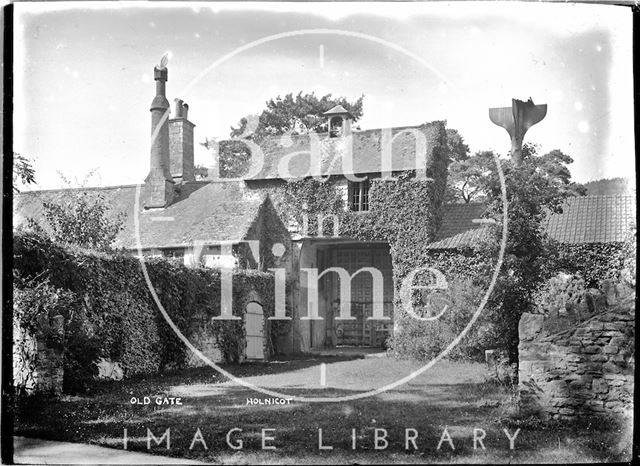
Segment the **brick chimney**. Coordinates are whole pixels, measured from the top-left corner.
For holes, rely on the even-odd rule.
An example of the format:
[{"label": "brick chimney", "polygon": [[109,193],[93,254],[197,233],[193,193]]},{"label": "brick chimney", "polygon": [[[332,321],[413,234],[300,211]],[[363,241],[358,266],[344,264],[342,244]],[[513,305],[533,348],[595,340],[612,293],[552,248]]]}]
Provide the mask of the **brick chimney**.
[{"label": "brick chimney", "polygon": [[194,124],[188,120],[188,105],[180,99],[175,99],[175,117],[169,121],[170,172],[175,182],[188,182],[195,181],[194,162]]},{"label": "brick chimney", "polygon": [[165,84],[168,78],[168,71],[166,66],[154,67],[154,78],[156,82],[156,95],[151,104],[151,136],[150,171],[145,180],[144,192],[144,208],[162,208],[167,206],[172,202],[174,193],[174,183],[170,172],[169,127],[168,119],[169,113],[169,104],[165,95]]}]

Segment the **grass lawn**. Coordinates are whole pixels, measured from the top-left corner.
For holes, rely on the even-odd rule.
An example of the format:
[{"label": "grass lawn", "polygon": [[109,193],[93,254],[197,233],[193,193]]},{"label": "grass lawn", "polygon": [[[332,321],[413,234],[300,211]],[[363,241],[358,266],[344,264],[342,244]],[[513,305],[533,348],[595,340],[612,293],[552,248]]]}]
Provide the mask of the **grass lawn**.
[{"label": "grass lawn", "polygon": [[[437,462],[470,463],[630,461],[631,455],[631,425],[582,419],[578,421],[542,423],[534,418],[519,419],[513,416],[512,398],[506,389],[488,381],[484,366],[479,364],[442,362],[417,378],[388,392],[358,400],[329,403],[292,402],[282,405],[256,405],[247,403],[248,398],[266,399],[270,397],[228,381],[209,368],[194,369],[167,375],[96,384],[89,394],[57,400],[34,399],[17,409],[16,435],[98,444],[123,449],[123,432],[127,429],[128,449],[226,464],[339,463],[428,463]],[[377,388],[399,379],[419,367],[418,363],[382,358],[317,357],[313,358],[225,367],[231,372],[254,384],[290,395],[310,397],[347,396]],[[151,441],[151,449],[147,451],[147,428],[158,438],[170,427],[170,447]],[[181,397],[183,405],[155,405],[155,397]],[[226,435],[233,428],[243,429],[230,434],[231,443],[243,442],[242,449],[234,450],[227,444]],[[131,397],[152,399],[149,405],[131,404]],[[318,430],[322,428],[323,446],[333,446],[331,450],[319,450]],[[519,428],[513,451],[503,428],[513,437]],[[416,441],[405,450],[407,430]],[[326,377],[321,384],[320,375],[323,362],[326,366]],[[276,450],[262,450],[263,435],[267,446],[274,445]],[[483,440],[474,447],[474,430]],[[375,449],[376,428],[379,437],[387,437],[377,443],[380,449]],[[204,442],[193,440],[199,428]],[[353,450],[353,428],[356,446]]]}]

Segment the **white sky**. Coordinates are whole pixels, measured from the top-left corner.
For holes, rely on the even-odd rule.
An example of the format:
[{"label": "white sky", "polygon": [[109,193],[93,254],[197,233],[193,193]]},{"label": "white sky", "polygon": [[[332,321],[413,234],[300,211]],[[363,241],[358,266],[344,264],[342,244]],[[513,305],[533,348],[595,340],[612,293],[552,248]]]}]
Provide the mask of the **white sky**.
[{"label": "white sky", "polygon": [[[196,144],[211,136],[225,137],[241,117],[262,111],[265,101],[280,94],[315,91],[353,98],[365,94],[362,129],[418,124],[437,119],[448,119],[448,125],[459,130],[473,151],[492,149],[505,153],[510,146],[506,131],[490,123],[487,108],[509,106],[512,97],[549,104],[548,116],[528,132],[525,140],[541,144],[543,151],[559,148],[576,159],[571,171],[578,181],[634,175],[632,59],[632,21],[630,8],[613,6],[527,3],[349,3],[139,4],[20,3],[15,6],[14,150],[34,159],[39,190],[63,186],[57,171],[69,178],[81,179],[94,168],[99,175],[91,184],[111,185],[140,183],[147,174],[149,165],[150,103],[154,94],[153,67],[167,50],[171,52],[167,90],[170,103],[178,96],[190,105],[190,118],[196,125]],[[375,40],[338,34],[296,33],[308,29],[329,29],[370,36]],[[197,144],[195,161],[210,165],[209,154]],[[290,36],[248,47],[251,42],[288,31]],[[211,66],[244,45],[246,49],[216,66]]]}]

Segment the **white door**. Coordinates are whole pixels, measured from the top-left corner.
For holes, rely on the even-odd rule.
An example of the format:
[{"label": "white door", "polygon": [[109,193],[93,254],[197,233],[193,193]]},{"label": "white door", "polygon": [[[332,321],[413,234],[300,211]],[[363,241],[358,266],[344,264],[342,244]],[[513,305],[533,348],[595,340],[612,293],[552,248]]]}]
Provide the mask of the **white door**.
[{"label": "white door", "polygon": [[264,330],[263,309],[261,305],[252,301],[247,306],[245,317],[246,321],[246,355],[247,359],[264,359],[263,345],[264,343]]}]

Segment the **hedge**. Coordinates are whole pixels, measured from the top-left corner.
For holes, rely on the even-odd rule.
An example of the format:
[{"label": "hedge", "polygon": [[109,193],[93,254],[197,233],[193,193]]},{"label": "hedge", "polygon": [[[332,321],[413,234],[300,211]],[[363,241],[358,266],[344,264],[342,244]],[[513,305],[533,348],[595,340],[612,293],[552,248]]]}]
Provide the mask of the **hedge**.
[{"label": "hedge", "polygon": [[[66,334],[70,336],[65,345],[65,379],[74,382],[66,385],[69,390],[80,388],[98,371],[90,361],[98,357],[104,357],[120,363],[126,376],[138,373],[150,373],[186,366],[189,354],[187,349],[160,314],[144,279],[139,259],[124,252],[109,255],[75,248],[65,248],[33,233],[19,233],[14,236],[14,294],[33,289],[44,282],[54,290],[60,290],[73,297],[64,301],[64,306],[54,311],[64,317]],[[243,320],[227,321],[211,320],[212,316],[220,315],[220,271],[203,268],[188,268],[180,263],[162,258],[146,258],[145,263],[150,279],[162,305],[177,327],[188,337],[194,332],[204,327],[215,339],[225,361],[238,362],[244,350],[245,338]],[[233,273],[233,315],[243,316],[252,291],[260,297],[265,317],[274,315],[274,280],[272,274],[250,270],[243,270]],[[270,327],[266,324],[265,333],[268,353],[277,351],[270,337]],[[29,302],[22,299],[14,301],[14,314],[25,315],[25,310],[19,308],[21,303]]]},{"label": "hedge", "polygon": [[[429,360],[436,356],[462,331],[477,308],[486,290],[486,278],[491,274],[491,267],[471,249],[453,250],[432,250],[423,255],[424,265],[440,270],[448,280],[449,290],[441,293],[450,307],[442,319],[434,322],[425,322],[407,318],[401,321],[402,330],[395,333],[388,343],[391,353],[400,358],[410,358],[420,360]],[[630,235],[626,242],[577,244],[551,243],[550,255],[555,258],[548,263],[550,282],[545,282],[547,286],[536,295],[536,305],[544,305],[541,296],[547,296],[546,288],[552,284],[556,273],[562,271],[571,275],[584,288],[598,288],[604,280],[619,281],[622,268],[629,268],[635,281],[635,235]],[[487,306],[468,334],[452,351],[449,356],[454,359],[469,359],[483,360],[484,350],[498,347],[501,336],[495,332],[493,323],[500,318],[499,311]],[[431,303],[421,301],[420,296],[413,296],[414,310],[427,312]]]}]

